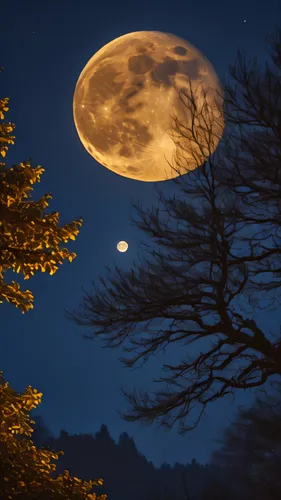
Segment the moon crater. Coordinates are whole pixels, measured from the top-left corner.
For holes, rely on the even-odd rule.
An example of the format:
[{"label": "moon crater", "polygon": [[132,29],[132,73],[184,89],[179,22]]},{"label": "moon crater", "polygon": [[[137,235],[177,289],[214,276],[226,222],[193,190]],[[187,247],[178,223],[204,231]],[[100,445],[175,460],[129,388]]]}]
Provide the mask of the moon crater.
[{"label": "moon crater", "polygon": [[133,73],[139,75],[145,74],[147,73],[157,65],[156,61],[146,54],[140,54],[142,55],[133,56],[129,58],[128,65],[128,70]]}]

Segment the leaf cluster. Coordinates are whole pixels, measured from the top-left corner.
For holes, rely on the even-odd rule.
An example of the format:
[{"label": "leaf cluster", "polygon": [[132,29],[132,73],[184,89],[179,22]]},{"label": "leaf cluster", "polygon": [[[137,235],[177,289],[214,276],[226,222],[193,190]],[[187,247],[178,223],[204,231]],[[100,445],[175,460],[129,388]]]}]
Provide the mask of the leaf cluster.
[{"label": "leaf cluster", "polygon": [[[33,168],[28,160],[8,168],[5,162],[0,162],[0,303],[6,301],[18,308],[24,313],[33,307],[34,298],[30,290],[22,291],[18,282],[12,281],[9,285],[5,280],[4,274],[8,269],[21,274],[26,281],[37,272],[45,272],[51,275],[55,274],[65,260],[72,262],[76,255],[61,244],[75,240],[82,225],[82,219],[76,220],[63,226],[59,226],[59,212],[45,213],[52,195],[48,192],[37,201],[32,200],[32,195],[35,184],[40,182],[44,169],[39,166]],[[5,158],[9,146],[14,143],[15,138],[12,134],[15,125],[10,123],[0,123],[0,155]],[[4,120],[5,113],[8,109],[8,97],[0,101],[0,119]]]},{"label": "leaf cluster", "polygon": [[36,447],[31,439],[33,430],[32,426],[33,422],[30,417],[30,412],[38,406],[42,399],[42,394],[30,386],[21,394],[10,388],[9,384],[3,380],[0,389],[0,461],[1,465],[0,484],[0,497],[7,499],[20,498],[24,500],[40,499],[47,500],[59,499],[66,500],[107,500],[105,495],[98,496],[93,491],[93,487],[103,485],[101,478],[95,481],[85,481],[71,476],[68,470],[54,478],[56,467],[55,462],[62,453]]}]

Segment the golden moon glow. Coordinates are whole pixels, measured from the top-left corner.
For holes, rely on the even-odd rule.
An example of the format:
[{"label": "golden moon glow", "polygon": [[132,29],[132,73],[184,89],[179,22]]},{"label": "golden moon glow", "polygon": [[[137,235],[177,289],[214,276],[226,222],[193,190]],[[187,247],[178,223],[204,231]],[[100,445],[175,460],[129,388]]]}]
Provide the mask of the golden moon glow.
[{"label": "golden moon glow", "polygon": [[[195,168],[201,164],[216,148],[223,130],[223,119],[218,102],[217,90],[221,90],[218,78],[211,64],[195,47],[175,35],[158,32],[140,31],[124,35],[110,42],[93,55],[80,74],[75,90],[73,102],[74,121],[80,140],[89,154],[105,167],[122,176],[142,181],[160,181],[170,179]],[[184,172],[176,172],[169,164],[175,166],[174,159],[179,147],[171,137],[173,118],[175,114],[180,121],[191,123],[192,116],[183,104],[179,96],[180,92],[191,93],[195,94],[197,110],[202,110],[206,101],[213,121],[219,120],[220,128],[212,137],[212,147],[202,153],[202,149],[197,147],[200,156],[199,163],[195,162],[191,149],[192,141],[187,137],[182,148],[187,161]]]},{"label": "golden moon glow", "polygon": [[128,250],[128,246],[127,242],[123,241],[119,241],[121,242],[118,242],[117,247],[118,251],[124,253],[122,252],[126,252]]}]

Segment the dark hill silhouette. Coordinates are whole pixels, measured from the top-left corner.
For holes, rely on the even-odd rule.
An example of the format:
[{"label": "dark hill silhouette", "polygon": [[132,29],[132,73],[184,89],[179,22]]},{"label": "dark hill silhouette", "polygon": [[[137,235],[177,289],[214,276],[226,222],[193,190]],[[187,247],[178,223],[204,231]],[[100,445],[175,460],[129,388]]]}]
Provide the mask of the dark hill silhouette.
[{"label": "dark hill silhouette", "polygon": [[[126,432],[121,434],[117,443],[112,438],[106,425],[102,425],[100,429],[95,435],[87,434],[70,435],[62,429],[57,439],[51,435],[41,418],[36,417],[36,433],[34,433],[34,440],[37,445],[43,445],[57,451],[61,450],[65,452],[58,462],[57,473],[67,469],[74,475],[84,479],[94,479],[101,476],[104,480],[104,485],[100,491],[108,494],[108,500],[202,500],[209,484],[219,476],[219,467],[199,464],[194,458],[191,463],[185,465],[177,463],[173,466],[165,463],[159,468],[155,467],[145,456],[138,451],[134,441]],[[213,500],[209,495],[208,500]]]}]

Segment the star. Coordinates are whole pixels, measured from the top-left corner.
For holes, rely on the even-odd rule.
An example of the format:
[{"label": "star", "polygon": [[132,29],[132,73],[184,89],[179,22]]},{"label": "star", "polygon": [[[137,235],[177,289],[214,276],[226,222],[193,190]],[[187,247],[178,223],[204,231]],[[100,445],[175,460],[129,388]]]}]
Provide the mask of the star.
[{"label": "star", "polygon": [[248,22],[246,21],[248,20],[244,20],[244,23]]}]

